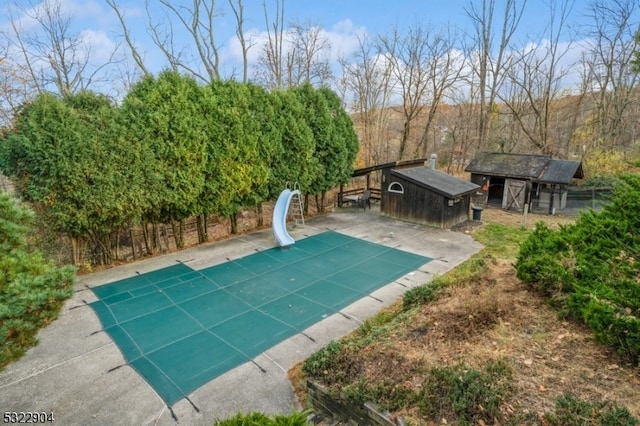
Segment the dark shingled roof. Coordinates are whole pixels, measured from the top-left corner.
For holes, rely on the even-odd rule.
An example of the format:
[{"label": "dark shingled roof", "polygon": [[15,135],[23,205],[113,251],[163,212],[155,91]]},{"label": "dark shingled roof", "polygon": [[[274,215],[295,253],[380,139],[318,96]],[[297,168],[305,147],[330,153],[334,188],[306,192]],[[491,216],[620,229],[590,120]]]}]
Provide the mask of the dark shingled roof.
[{"label": "dark shingled roof", "polygon": [[542,175],[536,180],[543,183],[550,183],[569,184],[572,178],[577,178],[582,179],[584,175],[580,161],[556,160],[550,160]]},{"label": "dark shingled roof", "polygon": [[400,176],[416,184],[427,188],[446,197],[453,198],[472,192],[478,189],[480,186],[470,182],[427,167],[422,166],[412,168],[394,169],[391,171],[392,175]]},{"label": "dark shingled roof", "polygon": [[523,154],[493,153],[482,152],[476,154],[465,170],[470,173],[504,177],[528,179],[544,183],[550,183],[569,184],[572,178],[584,178],[581,161],[555,160],[547,155]]}]

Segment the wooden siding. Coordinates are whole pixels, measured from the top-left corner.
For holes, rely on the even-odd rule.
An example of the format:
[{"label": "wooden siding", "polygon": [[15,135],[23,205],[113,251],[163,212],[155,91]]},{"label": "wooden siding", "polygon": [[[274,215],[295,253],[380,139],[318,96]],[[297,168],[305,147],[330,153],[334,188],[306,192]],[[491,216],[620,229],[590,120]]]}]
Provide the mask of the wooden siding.
[{"label": "wooden siding", "polygon": [[[470,193],[453,200],[436,193],[423,186],[418,185],[399,176],[393,176],[390,169],[383,171],[383,178],[381,198],[381,214],[413,223],[423,224],[440,228],[449,228],[457,224],[468,220],[470,207]],[[403,194],[388,191],[388,186],[394,182],[399,182],[405,190]],[[448,204],[450,200],[452,205]]]}]

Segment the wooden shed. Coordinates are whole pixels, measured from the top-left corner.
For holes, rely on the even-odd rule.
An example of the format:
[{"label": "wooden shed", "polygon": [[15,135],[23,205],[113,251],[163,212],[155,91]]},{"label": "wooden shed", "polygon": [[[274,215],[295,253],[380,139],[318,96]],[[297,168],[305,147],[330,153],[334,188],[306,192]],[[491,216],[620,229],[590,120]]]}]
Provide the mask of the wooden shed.
[{"label": "wooden shed", "polygon": [[414,223],[423,224],[440,228],[449,228],[455,225],[468,220],[471,204],[471,195],[480,189],[478,185],[441,172],[425,166],[406,168],[388,168],[382,170],[381,199],[381,214],[390,217]]},{"label": "wooden shed", "polygon": [[480,152],[474,157],[465,170],[471,174],[471,182],[480,186],[480,190],[472,198],[473,203],[480,206],[495,206],[510,210],[523,211],[527,204],[529,210],[547,210],[551,213],[566,207],[567,187],[573,179],[580,179],[584,177],[581,161],[560,160],[554,159],[547,155],[496,153]]}]

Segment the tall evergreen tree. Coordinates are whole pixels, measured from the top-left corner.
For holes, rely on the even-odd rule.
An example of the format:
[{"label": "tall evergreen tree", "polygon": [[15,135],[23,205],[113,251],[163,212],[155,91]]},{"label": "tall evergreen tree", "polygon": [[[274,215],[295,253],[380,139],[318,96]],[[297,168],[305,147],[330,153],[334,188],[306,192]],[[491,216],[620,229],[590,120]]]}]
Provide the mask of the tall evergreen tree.
[{"label": "tall evergreen tree", "polygon": [[308,192],[314,180],[319,173],[319,160],[314,156],[315,150],[315,144],[312,131],[307,123],[303,105],[293,91],[276,90],[270,94],[270,99],[276,112],[276,121],[279,134],[279,142],[277,146],[277,153],[273,157],[271,162],[272,178],[270,185],[270,197],[275,198],[288,182],[292,184],[297,183],[303,192]]},{"label": "tall evergreen tree", "polygon": [[135,85],[124,100],[122,109],[129,126],[129,137],[151,150],[154,159],[148,163],[146,174],[150,178],[149,185],[151,196],[144,215],[146,220],[152,222],[171,222],[177,248],[183,248],[184,219],[196,214],[198,198],[203,189],[205,181],[204,171],[207,163],[206,147],[208,136],[204,130],[202,107],[202,90],[192,78],[182,76],[175,72],[165,71],[157,77],[147,76]]},{"label": "tall evergreen tree", "polygon": [[101,248],[102,260],[109,262],[113,257],[109,236],[112,231],[126,225],[139,215],[144,203],[144,182],[137,177],[138,165],[132,158],[143,154],[124,141],[118,122],[118,111],[105,96],[85,91],[62,98],[49,94],[42,94],[23,109],[17,118],[14,131],[9,134],[3,144],[2,154],[5,173],[13,176],[21,193],[26,200],[37,203],[51,228],[69,237],[72,243],[74,264],[82,264],[85,242],[91,241]]},{"label": "tall evergreen tree", "polygon": [[250,107],[249,91],[246,86],[232,82],[220,82],[216,81],[206,87],[202,106],[205,125],[204,131],[207,136],[207,161],[204,177],[205,183],[199,199],[201,213],[227,216],[231,218],[232,233],[237,232],[237,214],[242,207],[255,205],[265,197],[268,177],[267,164],[260,158],[259,139],[259,120],[254,120]]},{"label": "tall evergreen tree", "polygon": [[314,136],[315,148],[314,156],[319,161],[319,170],[309,189],[309,193],[315,194],[320,211],[324,210],[326,192],[338,184],[347,182],[352,173],[353,165],[357,151],[357,138],[351,121],[342,108],[338,97],[328,89],[315,89],[309,83],[293,89],[302,104],[306,120]]}]

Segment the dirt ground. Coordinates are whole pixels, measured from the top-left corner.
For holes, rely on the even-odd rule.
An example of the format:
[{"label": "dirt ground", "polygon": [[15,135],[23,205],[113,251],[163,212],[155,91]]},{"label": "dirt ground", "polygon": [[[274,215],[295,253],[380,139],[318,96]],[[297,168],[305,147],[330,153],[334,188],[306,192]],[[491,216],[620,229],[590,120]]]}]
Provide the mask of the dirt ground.
[{"label": "dirt ground", "polygon": [[[535,293],[531,292],[516,278],[512,260],[501,260],[492,265],[480,282],[449,288],[446,294],[435,303],[424,306],[408,329],[400,330],[383,344],[373,345],[363,357],[366,378],[376,381],[391,376],[405,381],[401,385],[413,388],[420,386],[420,377],[415,377],[416,365],[442,367],[463,363],[473,368],[482,368],[489,360],[506,359],[513,367],[513,398],[502,407],[503,413],[527,413],[541,419],[542,413],[553,410],[557,397],[566,394],[588,401],[606,400],[626,407],[635,417],[640,417],[640,368],[626,363],[611,350],[594,342],[592,334],[583,324],[559,319],[557,312]],[[496,222],[523,227],[523,215],[496,209],[487,209],[482,212],[482,223]],[[537,216],[528,216],[525,226],[530,229],[540,219],[552,226],[570,223],[576,218],[564,216]],[[409,408],[398,413],[408,420],[415,419],[416,413]],[[459,231],[472,234],[481,225],[476,222]],[[301,373],[292,371],[294,377]]]},{"label": "dirt ground", "polygon": [[494,208],[483,209],[481,213],[482,222],[495,223],[500,223],[505,225],[517,227],[522,226],[526,227],[528,229],[532,229],[538,221],[542,221],[553,227],[569,224],[574,222],[577,216],[557,215],[551,215],[529,214],[525,217],[522,213],[515,212]]}]

